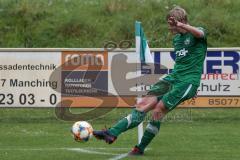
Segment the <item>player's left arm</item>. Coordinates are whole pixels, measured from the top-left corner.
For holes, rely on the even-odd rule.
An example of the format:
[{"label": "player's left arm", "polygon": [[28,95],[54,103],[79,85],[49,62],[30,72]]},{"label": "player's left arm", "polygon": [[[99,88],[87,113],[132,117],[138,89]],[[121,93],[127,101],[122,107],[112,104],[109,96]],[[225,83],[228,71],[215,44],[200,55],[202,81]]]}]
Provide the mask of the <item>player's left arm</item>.
[{"label": "player's left arm", "polygon": [[181,23],[179,27],[187,31],[188,32],[190,32],[194,37],[199,38],[203,38],[204,36],[204,32],[198,28],[195,27],[188,24],[186,24],[179,22],[180,23]]}]

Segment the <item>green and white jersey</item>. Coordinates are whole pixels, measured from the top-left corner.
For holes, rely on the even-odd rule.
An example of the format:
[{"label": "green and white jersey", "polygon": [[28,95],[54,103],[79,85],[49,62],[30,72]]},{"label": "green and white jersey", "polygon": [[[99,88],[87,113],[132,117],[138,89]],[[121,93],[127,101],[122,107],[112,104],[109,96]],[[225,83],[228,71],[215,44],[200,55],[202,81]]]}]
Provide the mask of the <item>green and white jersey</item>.
[{"label": "green and white jersey", "polygon": [[206,33],[204,29],[200,27],[198,29],[202,30],[204,33],[204,37],[200,38],[198,38],[194,37],[190,32],[183,34],[177,34],[174,36],[173,43],[174,49],[176,56],[174,68],[172,73],[171,73],[164,79],[169,80],[178,80],[189,83],[199,86],[202,72],[203,68],[203,65],[205,57],[207,50],[207,42]]}]

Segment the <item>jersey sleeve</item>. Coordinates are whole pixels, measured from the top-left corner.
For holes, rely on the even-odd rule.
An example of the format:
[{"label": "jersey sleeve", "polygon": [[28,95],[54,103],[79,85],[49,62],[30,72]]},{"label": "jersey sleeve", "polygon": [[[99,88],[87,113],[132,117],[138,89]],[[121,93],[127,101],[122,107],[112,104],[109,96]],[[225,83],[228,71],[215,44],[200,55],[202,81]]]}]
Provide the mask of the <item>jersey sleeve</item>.
[{"label": "jersey sleeve", "polygon": [[197,27],[199,30],[203,32],[203,37],[201,38],[206,39],[207,37],[206,29],[205,29],[202,27]]}]

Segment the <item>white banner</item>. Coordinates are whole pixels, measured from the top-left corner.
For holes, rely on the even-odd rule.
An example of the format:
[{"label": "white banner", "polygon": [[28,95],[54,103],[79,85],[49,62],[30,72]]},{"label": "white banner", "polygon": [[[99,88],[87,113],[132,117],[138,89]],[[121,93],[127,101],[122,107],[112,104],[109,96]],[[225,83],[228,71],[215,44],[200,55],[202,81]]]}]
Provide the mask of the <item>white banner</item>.
[{"label": "white banner", "polygon": [[0,107],[49,107],[54,106],[61,101],[61,94],[54,90],[60,90],[61,85],[60,81],[62,76],[59,73],[58,81],[50,81],[50,76],[55,69],[61,64],[61,52],[0,52]]}]

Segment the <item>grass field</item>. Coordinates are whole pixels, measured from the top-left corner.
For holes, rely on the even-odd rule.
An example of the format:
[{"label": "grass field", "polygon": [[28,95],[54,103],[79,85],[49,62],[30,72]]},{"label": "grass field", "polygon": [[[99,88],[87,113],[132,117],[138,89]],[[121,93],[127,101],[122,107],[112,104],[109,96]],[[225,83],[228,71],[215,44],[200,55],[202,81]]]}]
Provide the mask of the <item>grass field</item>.
[{"label": "grass field", "polygon": [[[168,32],[165,17],[169,9],[176,5],[184,6],[189,14],[189,19],[192,25],[199,25],[205,27],[208,31],[208,47],[239,47],[240,23],[239,0],[197,0],[193,1],[183,0],[87,0],[0,0],[0,44],[1,48],[8,47],[50,48],[54,47],[65,48],[102,48],[106,42],[111,41],[118,43],[123,40],[134,41],[134,23],[137,19],[142,22],[151,47],[172,47],[171,36]],[[152,160],[240,160],[240,109],[177,109],[168,115],[162,124],[160,133],[155,139],[142,157],[126,157],[125,155],[137,142],[137,130],[134,129],[121,135],[114,144],[108,145],[93,138],[88,143],[76,143],[69,132],[74,121],[64,121],[56,118],[54,110],[48,108],[36,109],[0,108],[0,160],[104,160],[131,159]],[[90,122],[95,129],[102,129],[105,125],[109,127],[121,117],[126,116],[130,109],[115,109],[105,116]],[[72,112],[84,112],[84,109],[77,109]]]},{"label": "grass field", "polygon": [[[0,109],[0,160],[50,160],[54,159],[59,160],[106,159],[117,159],[116,156],[124,156],[137,141],[137,130],[134,129],[121,135],[115,143],[111,145],[106,144],[93,138],[88,143],[78,143],[73,140],[70,133],[70,129],[73,122],[68,122],[57,119],[54,114],[54,109]],[[240,109],[177,109],[171,113],[163,122],[160,133],[148,148],[143,157],[126,157],[122,159],[165,160],[240,160],[240,156],[239,152],[240,148]],[[119,117],[124,116],[129,112],[129,109],[115,109],[104,117],[90,122],[95,129],[101,129],[104,125],[111,126]],[[79,113],[84,110],[78,110]]]}]

